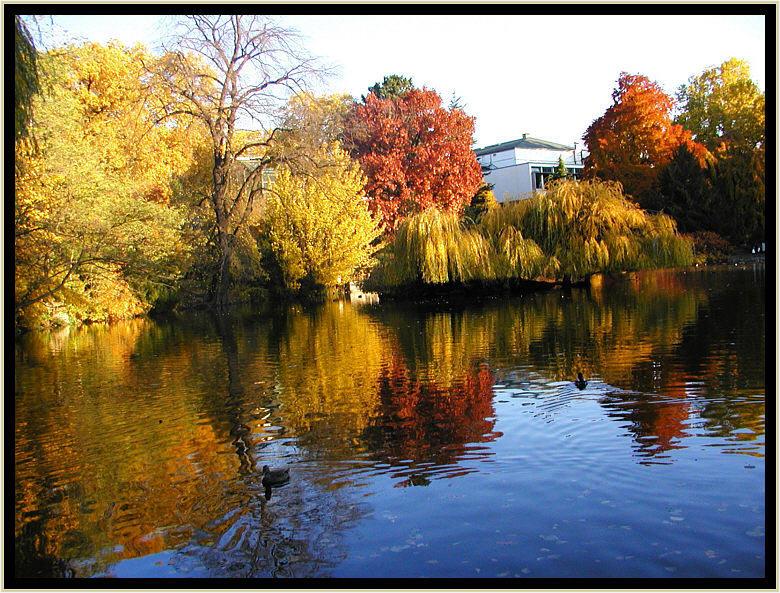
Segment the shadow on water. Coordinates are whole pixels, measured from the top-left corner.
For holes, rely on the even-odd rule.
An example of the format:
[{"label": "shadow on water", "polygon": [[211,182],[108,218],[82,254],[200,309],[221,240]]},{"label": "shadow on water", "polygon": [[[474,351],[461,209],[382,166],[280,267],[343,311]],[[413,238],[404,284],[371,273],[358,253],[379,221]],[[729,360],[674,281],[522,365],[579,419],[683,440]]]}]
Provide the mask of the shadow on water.
[{"label": "shadow on water", "polygon": [[[350,556],[352,531],[369,521],[373,507],[388,497],[386,486],[410,495],[493,475],[496,466],[506,468],[506,480],[522,480],[529,467],[550,456],[574,464],[556,451],[572,435],[592,464],[618,446],[629,450],[633,466],[677,463],[677,453],[701,439],[718,439],[718,451],[763,457],[764,413],[764,268],[633,274],[607,285],[481,301],[477,304],[351,306],[344,302],[217,315],[191,314],[176,320],[132,322],[24,336],[15,347],[15,567],[17,576],[326,576]],[[262,465],[290,468],[290,484],[269,491],[262,486]],[[629,434],[629,440],[592,428],[602,418]],[[480,511],[465,503],[457,508],[465,520]],[[583,390],[572,383],[579,371],[589,382]],[[522,446],[523,464],[510,452]]]}]

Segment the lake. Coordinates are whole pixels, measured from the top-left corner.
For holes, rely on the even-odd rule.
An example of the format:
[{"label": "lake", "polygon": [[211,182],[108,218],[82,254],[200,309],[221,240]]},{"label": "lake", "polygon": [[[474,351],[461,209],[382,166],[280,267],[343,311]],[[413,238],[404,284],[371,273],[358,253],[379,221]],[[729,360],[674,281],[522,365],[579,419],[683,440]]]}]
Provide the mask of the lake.
[{"label": "lake", "polygon": [[[439,304],[337,302],[215,315],[194,312],[166,321],[141,320],[26,335],[16,340],[14,386],[15,519],[14,564],[17,577],[463,577],[469,578],[610,577],[763,577],[765,572],[765,267],[762,263],[631,274],[590,287]],[[262,467],[290,468],[290,483],[268,490],[262,486]],[[573,382],[579,371],[588,382],[581,390]]]}]

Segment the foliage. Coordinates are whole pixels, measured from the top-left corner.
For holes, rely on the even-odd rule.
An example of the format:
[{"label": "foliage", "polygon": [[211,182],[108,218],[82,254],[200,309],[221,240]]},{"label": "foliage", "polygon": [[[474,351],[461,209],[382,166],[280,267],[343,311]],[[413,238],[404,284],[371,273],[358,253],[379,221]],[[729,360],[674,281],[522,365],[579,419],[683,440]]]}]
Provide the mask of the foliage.
[{"label": "foliage", "polygon": [[[414,89],[412,79],[398,74],[392,74],[384,77],[381,83],[378,82],[368,88],[369,93],[381,99],[395,98],[399,98],[408,92]],[[366,103],[366,96],[362,96],[363,103]]]},{"label": "foliage", "polygon": [[733,252],[733,248],[728,241],[716,233],[711,231],[698,231],[687,235],[693,243],[693,247],[694,253],[698,256],[704,256],[706,260],[713,261],[720,261]]},{"label": "foliage", "polygon": [[691,77],[687,85],[682,86],[678,94],[681,106],[677,121],[689,128],[697,140],[707,146],[718,158],[715,173],[714,186],[716,203],[711,224],[698,227],[716,231],[736,244],[749,246],[764,239],[765,213],[765,96],[751,79],[747,62],[732,58],[717,67],[708,69],[697,76]]},{"label": "foliage", "polygon": [[483,183],[472,198],[470,203],[464,210],[464,217],[468,218],[477,223],[481,217],[487,212],[499,206],[492,189],[494,185],[487,183]]},{"label": "foliage", "polygon": [[559,156],[559,160],[557,165],[553,173],[550,178],[550,180],[563,179],[569,176],[569,174],[567,170],[562,156]]},{"label": "foliage", "polygon": [[692,260],[691,242],[676,234],[674,220],[664,215],[650,215],[625,198],[619,184],[611,182],[560,180],[551,184],[545,193],[488,211],[476,226],[465,226],[452,214],[430,209],[409,218],[401,224],[395,237],[370,280],[369,287],[377,289],[415,283],[432,284],[473,281],[555,279],[574,280],[596,273],[691,264]]},{"label": "foliage", "polygon": [[272,192],[267,201],[264,217],[263,241],[267,241],[273,268],[286,289],[295,290],[303,285],[327,287],[345,283],[355,278],[356,273],[369,266],[374,248],[372,244],[381,232],[369,212],[362,193],[365,180],[358,166],[336,145],[321,151],[317,159],[322,168],[311,174],[297,175],[286,169],[278,171]]},{"label": "foliage", "polygon": [[32,107],[33,97],[40,91],[40,83],[38,74],[37,51],[29,31],[21,16],[14,14],[14,88],[15,92],[14,101],[15,139],[19,140],[27,136],[29,125],[32,119]]},{"label": "foliage", "polygon": [[689,264],[691,260],[690,244],[677,235],[674,221],[667,216],[647,214],[624,196],[619,183],[563,180],[551,183],[546,192],[531,199],[509,204],[485,217],[482,224],[494,234],[508,225],[512,225],[538,244],[551,263],[548,267],[555,270],[557,278],[581,278],[597,272],[607,272]]},{"label": "foliage", "polygon": [[716,164],[702,168],[696,160],[685,148],[681,147],[671,162],[662,171],[659,177],[658,192],[648,202],[647,207],[664,211],[676,219],[682,232],[712,231],[726,238],[734,244],[748,246],[754,245],[764,239],[765,211],[765,190],[763,174],[763,151],[734,148],[727,152],[722,152]]},{"label": "foliage", "polygon": [[[190,15],[180,23],[175,39],[175,47],[164,55],[158,68],[150,70],[153,85],[161,91],[154,96],[161,120],[184,113],[199,121],[208,129],[212,155],[212,186],[209,201],[214,217],[215,239],[218,261],[213,273],[209,289],[211,305],[221,308],[231,300],[230,289],[235,279],[235,268],[246,269],[237,259],[240,245],[247,242],[247,226],[257,214],[256,205],[263,195],[263,176],[270,169],[288,162],[292,156],[281,151],[283,108],[287,99],[297,91],[305,90],[307,83],[319,74],[312,59],[295,43],[295,32],[277,26],[266,17],[255,15]],[[251,120],[254,133],[241,132],[237,126],[243,117]],[[251,159],[251,167],[242,162],[241,158]],[[254,275],[250,262],[249,276]]]},{"label": "foliage", "polygon": [[694,142],[689,132],[671,121],[672,98],[665,94],[658,84],[644,76],[621,73],[617,87],[612,93],[613,103],[604,114],[591,124],[583,137],[589,150],[583,173],[587,177],[620,182],[626,193],[642,204],[654,190],[659,170],[668,163],[679,146],[684,143],[702,164],[711,158],[704,146]]},{"label": "foliage", "polygon": [[680,231],[686,233],[706,229],[714,229],[723,215],[714,186],[714,167],[710,165],[703,167],[685,145],[681,145],[670,162],[660,173],[657,193],[646,200],[646,206],[654,210],[660,210],[671,216],[676,220]]},{"label": "foliage", "polygon": [[155,127],[145,106],[140,77],[141,61],[152,59],[139,48],[128,49],[117,45],[84,44],[38,57],[46,91],[33,105],[35,116],[31,130],[37,138],[38,152],[17,142],[16,158],[25,164],[15,175],[15,309],[21,323],[32,326],[63,305],[69,317],[93,320],[128,316],[148,309],[155,287],[175,284],[186,248],[178,239],[184,211],[169,204],[174,177],[191,165],[186,122],[172,120],[167,127]]},{"label": "foliage", "polygon": [[705,145],[710,151],[715,152],[722,146],[754,149],[765,141],[765,96],[750,78],[750,69],[747,62],[732,57],[717,67],[707,69],[697,76],[691,77],[687,85],[681,86],[677,95],[681,110],[675,121],[692,132],[696,141]]},{"label": "foliage", "polygon": [[410,217],[401,224],[393,242],[389,260],[383,261],[381,268],[373,278],[372,283],[395,285],[411,283],[418,281],[427,284],[438,284],[450,282],[466,282],[492,275],[489,244],[476,229],[464,227],[456,213],[430,208]]},{"label": "foliage", "polygon": [[[341,140],[344,132],[345,121],[353,103],[352,98],[345,94],[337,94],[322,96],[316,96],[310,93],[299,93],[292,97],[287,105],[283,127],[284,132],[279,136],[279,152],[283,154],[291,154],[299,147],[313,147],[315,151],[321,147]],[[295,168],[300,169],[304,163],[294,162]],[[308,159],[309,164],[313,161]]]},{"label": "foliage", "polygon": [[765,202],[764,153],[763,149],[753,151],[743,150],[733,150],[719,159],[715,167],[715,189],[720,210],[718,222],[713,230],[727,238],[736,245],[751,246],[765,239]]},{"label": "foliage", "polygon": [[482,181],[481,169],[471,148],[475,120],[458,109],[449,110],[443,109],[440,96],[435,91],[412,89],[402,96],[382,99],[370,92],[364,104],[356,104],[347,120],[345,143],[353,157],[357,158],[368,179],[366,191],[372,213],[381,220],[386,232],[393,233],[406,216],[433,206],[459,213],[467,205]]}]

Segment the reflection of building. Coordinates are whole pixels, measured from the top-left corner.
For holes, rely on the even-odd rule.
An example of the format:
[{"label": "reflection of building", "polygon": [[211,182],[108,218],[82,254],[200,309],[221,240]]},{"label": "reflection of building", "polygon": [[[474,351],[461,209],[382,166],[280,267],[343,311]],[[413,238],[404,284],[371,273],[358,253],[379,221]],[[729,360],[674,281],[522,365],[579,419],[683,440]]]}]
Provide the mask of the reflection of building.
[{"label": "reflection of building", "polygon": [[493,185],[493,191],[497,200],[503,202],[518,199],[525,195],[544,188],[545,182],[553,173],[561,157],[569,174],[579,178],[582,170],[584,151],[577,151],[575,146],[567,146],[531,137],[524,133],[522,138],[474,150],[481,165],[485,181]]}]

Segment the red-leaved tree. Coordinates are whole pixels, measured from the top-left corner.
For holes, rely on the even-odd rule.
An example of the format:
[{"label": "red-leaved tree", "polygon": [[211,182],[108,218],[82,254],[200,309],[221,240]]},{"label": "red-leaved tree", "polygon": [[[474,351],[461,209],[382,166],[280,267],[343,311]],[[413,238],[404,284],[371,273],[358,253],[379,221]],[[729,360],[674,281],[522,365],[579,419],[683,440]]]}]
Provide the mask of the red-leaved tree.
[{"label": "red-leaved tree", "polygon": [[347,119],[345,129],[345,145],[359,162],[368,179],[365,190],[372,213],[380,218],[386,232],[393,233],[404,217],[433,206],[446,210],[460,211],[469,203],[482,181],[481,169],[471,148],[475,120],[458,108],[444,109],[440,96],[435,91],[424,89],[413,89],[400,96],[382,99],[370,92],[363,104],[356,104]]},{"label": "red-leaved tree", "polygon": [[612,93],[613,103],[604,114],[591,124],[583,137],[590,153],[585,161],[584,176],[619,181],[626,192],[641,203],[655,191],[659,172],[668,164],[679,147],[684,144],[703,166],[706,160],[712,158],[704,146],[694,141],[690,133],[681,126],[673,123],[671,114],[674,102],[657,84],[644,76],[623,73],[619,76],[617,88]]}]

